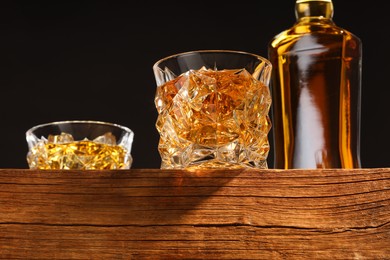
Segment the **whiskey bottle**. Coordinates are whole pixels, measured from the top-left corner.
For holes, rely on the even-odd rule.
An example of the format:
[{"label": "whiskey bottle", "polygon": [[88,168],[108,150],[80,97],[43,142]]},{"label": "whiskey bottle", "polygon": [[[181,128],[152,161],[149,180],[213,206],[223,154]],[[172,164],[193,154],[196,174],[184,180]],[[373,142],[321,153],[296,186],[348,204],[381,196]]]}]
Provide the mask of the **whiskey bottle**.
[{"label": "whiskey bottle", "polygon": [[278,34],[268,44],[268,55],[273,67],[272,76],[270,86],[273,102],[271,109],[272,128],[273,134],[274,168],[284,169],[305,168],[360,168],[360,121],[361,97],[362,44],[360,39],[352,33],[336,25],[333,19],[333,4],[331,0],[297,0],[295,6],[296,22],[292,27]]}]

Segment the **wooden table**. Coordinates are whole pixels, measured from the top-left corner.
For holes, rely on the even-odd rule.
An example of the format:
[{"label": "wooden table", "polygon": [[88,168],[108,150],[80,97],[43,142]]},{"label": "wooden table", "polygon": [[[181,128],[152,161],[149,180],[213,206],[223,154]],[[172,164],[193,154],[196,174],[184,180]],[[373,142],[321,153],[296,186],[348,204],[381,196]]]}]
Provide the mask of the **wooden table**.
[{"label": "wooden table", "polygon": [[390,168],[348,170],[228,170],[195,172],[171,170],[143,169],[100,171],[37,171],[25,169],[0,169],[0,258],[5,259],[333,259],[390,259]]}]

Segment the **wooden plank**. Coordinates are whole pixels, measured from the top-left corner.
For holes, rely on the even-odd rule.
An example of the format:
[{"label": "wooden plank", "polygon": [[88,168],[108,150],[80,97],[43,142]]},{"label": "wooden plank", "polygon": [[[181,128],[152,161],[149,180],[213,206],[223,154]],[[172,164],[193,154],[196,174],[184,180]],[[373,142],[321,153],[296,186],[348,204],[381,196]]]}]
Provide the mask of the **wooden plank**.
[{"label": "wooden plank", "polygon": [[322,170],[230,170],[192,172],[188,171],[149,169],[98,171],[36,171],[25,169],[0,169],[0,258],[5,259],[192,259],[384,259],[390,259],[390,168],[344,170],[340,169]]}]

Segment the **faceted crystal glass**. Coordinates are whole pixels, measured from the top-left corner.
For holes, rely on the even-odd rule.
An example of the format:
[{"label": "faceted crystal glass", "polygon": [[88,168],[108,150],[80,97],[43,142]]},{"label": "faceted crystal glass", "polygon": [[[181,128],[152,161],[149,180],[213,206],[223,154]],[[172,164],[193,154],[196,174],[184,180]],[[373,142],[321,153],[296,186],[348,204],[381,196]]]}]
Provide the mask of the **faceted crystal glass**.
[{"label": "faceted crystal glass", "polygon": [[158,147],[161,158],[161,169],[206,169],[229,168],[257,168],[264,169],[268,168],[267,159],[270,147],[268,139],[271,123],[268,115],[271,103],[269,83],[272,66],[268,60],[258,55],[241,51],[219,50],[200,50],[173,55],[162,59],[156,62],[153,67],[157,87],[155,95],[155,104],[158,114],[156,128],[160,136]]},{"label": "faceted crystal glass", "polygon": [[133,159],[131,155],[131,151],[134,135],[133,131],[126,127],[112,123],[95,121],[69,121],[54,122],[38,125],[33,127],[26,132],[26,137],[28,145],[27,161],[30,169],[70,169],[93,170],[116,169],[130,169]]}]

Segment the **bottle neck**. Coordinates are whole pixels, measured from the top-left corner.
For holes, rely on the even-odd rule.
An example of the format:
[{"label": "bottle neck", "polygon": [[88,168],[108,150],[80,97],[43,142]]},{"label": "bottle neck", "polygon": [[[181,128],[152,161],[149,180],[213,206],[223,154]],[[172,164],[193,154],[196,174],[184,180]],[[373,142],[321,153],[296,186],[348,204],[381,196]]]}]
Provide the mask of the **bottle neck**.
[{"label": "bottle neck", "polygon": [[323,19],[323,18],[331,20],[333,17],[333,5],[332,0],[297,0],[295,6],[295,15],[297,19],[297,20],[306,19]]}]

